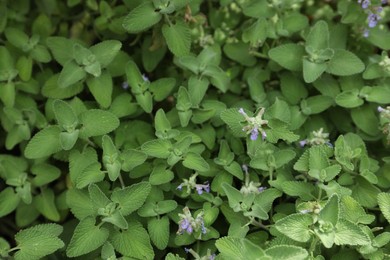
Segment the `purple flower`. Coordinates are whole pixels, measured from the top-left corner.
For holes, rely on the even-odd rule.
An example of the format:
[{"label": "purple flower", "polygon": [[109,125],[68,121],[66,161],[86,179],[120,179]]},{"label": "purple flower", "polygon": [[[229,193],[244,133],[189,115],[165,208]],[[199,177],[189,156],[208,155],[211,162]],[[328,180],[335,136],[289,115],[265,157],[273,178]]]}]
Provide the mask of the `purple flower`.
[{"label": "purple flower", "polygon": [[192,225],[189,225],[187,229],[186,230],[188,234],[191,234],[193,232],[193,228]]},{"label": "purple flower", "polygon": [[176,189],[180,190],[181,191],[183,187],[182,188],[182,184],[180,184]]},{"label": "purple flower", "polygon": [[363,9],[367,9],[370,4],[370,1],[368,0],[364,0],[362,3],[362,7]]},{"label": "purple flower", "polygon": [[202,191],[209,192],[210,192],[210,187],[208,183],[204,184],[196,184],[195,187],[199,195],[200,195],[204,192]]},{"label": "purple flower", "polygon": [[208,182],[204,188],[204,189],[208,194],[210,191],[210,185],[209,186]]},{"label": "purple flower", "polygon": [[245,173],[248,173],[248,166],[245,164],[244,165],[243,163],[242,168]]},{"label": "purple flower", "polygon": [[185,247],[184,249],[187,254],[190,252],[190,249]]},{"label": "purple flower", "polygon": [[125,90],[129,88],[129,86],[127,82],[123,82],[122,84],[122,88]]},{"label": "purple flower", "polygon": [[203,220],[202,219],[201,227],[201,231],[204,235],[205,234],[207,233],[207,229],[205,228]]},{"label": "purple flower", "polygon": [[265,131],[263,131],[261,132],[262,136],[262,140],[264,141],[266,139],[267,135]]},{"label": "purple flower", "polygon": [[264,187],[259,187],[258,190],[260,192],[262,192],[268,188]]},{"label": "purple flower", "polygon": [[245,109],[241,108],[237,111],[244,116],[246,116],[247,115],[244,110]]},{"label": "purple flower", "polygon": [[382,0],[382,4],[387,4],[389,2],[386,0]]},{"label": "purple flower", "polygon": [[189,221],[187,221],[189,220],[185,218],[181,220],[179,224],[181,229],[183,230],[187,230],[190,226],[191,228],[191,225]]},{"label": "purple flower", "polygon": [[303,147],[307,144],[307,140],[301,140],[300,142],[299,140],[299,144],[302,148]]},{"label": "purple flower", "polygon": [[199,186],[196,186],[196,189],[199,195],[201,195],[203,192],[203,187]]},{"label": "purple flower", "polygon": [[329,142],[324,143],[327,145],[331,148],[333,148],[333,144]]},{"label": "purple flower", "polygon": [[142,74],[142,78],[146,83],[146,81],[149,82],[149,78],[144,74]]},{"label": "purple flower", "polygon": [[215,260],[216,254],[212,254],[211,256],[210,254],[209,260]]},{"label": "purple flower", "polygon": [[257,128],[254,128],[251,132],[250,140],[251,139],[253,141],[257,140],[258,136],[259,133]]},{"label": "purple flower", "polygon": [[379,16],[377,14],[371,13],[370,13],[368,17],[368,25],[371,29],[372,28],[376,26],[379,19]]},{"label": "purple flower", "polygon": [[367,38],[369,35],[369,30],[367,29],[365,29],[363,33],[363,37]]},{"label": "purple flower", "polygon": [[385,109],[383,107],[379,106],[378,105],[377,110],[380,114],[381,113],[385,111]]}]

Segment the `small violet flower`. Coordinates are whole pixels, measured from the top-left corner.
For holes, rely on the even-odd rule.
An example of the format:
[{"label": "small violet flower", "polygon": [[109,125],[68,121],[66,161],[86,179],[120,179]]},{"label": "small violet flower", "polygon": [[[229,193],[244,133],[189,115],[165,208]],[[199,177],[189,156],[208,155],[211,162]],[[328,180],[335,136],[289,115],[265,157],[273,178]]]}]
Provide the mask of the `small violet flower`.
[{"label": "small violet flower", "polygon": [[146,82],[150,82],[149,78],[144,74],[142,74],[142,79]]},{"label": "small violet flower", "polygon": [[367,9],[370,4],[371,4],[369,0],[364,0],[361,5],[363,9]]},{"label": "small violet flower", "polygon": [[185,232],[189,234],[191,234],[195,231],[196,232],[200,231],[200,237],[202,233],[203,234],[206,234],[208,230],[207,229],[204,224],[203,216],[203,212],[199,213],[196,218],[193,217],[188,207],[184,207],[186,208],[183,208],[183,214],[181,213],[177,214],[180,218],[178,225],[179,227],[177,234],[182,234]]},{"label": "small violet flower", "polygon": [[[358,0],[358,2],[368,15],[367,16],[367,20],[368,28],[363,29],[363,37],[367,38],[369,35],[369,28],[373,28],[376,27],[378,22],[381,18],[380,14],[383,10],[382,6],[372,6],[370,0]],[[381,1],[381,4],[387,4],[387,1]]]},{"label": "small violet flower", "polygon": [[245,195],[252,193],[257,194],[261,193],[262,192],[267,188],[265,187],[259,186],[262,184],[260,183],[254,182],[250,180],[250,174],[249,176],[248,166],[244,164],[243,166],[242,164],[242,168],[245,174],[245,184],[241,187],[240,192]]},{"label": "small violet flower", "polygon": [[123,82],[122,84],[122,88],[125,90],[129,88],[129,84],[127,82]]},{"label": "small violet flower", "polygon": [[243,127],[242,131],[246,132],[246,134],[250,134],[250,139],[253,141],[257,140],[260,132],[263,140],[267,137],[266,133],[263,128],[263,126],[267,125],[269,121],[262,119],[262,117],[265,111],[265,108],[261,108],[258,113],[255,117],[249,117],[242,107],[237,111],[242,115],[243,115],[245,119],[247,124]]},{"label": "small violet flower", "polygon": [[187,187],[187,193],[190,194],[192,189],[195,189],[199,195],[203,194],[203,192],[205,192],[209,193],[210,191],[210,186],[208,182],[206,182],[202,184],[197,184],[196,182],[196,178],[198,174],[197,173],[193,175],[188,179],[183,179],[183,182],[175,188],[181,191],[184,188],[182,187]]}]

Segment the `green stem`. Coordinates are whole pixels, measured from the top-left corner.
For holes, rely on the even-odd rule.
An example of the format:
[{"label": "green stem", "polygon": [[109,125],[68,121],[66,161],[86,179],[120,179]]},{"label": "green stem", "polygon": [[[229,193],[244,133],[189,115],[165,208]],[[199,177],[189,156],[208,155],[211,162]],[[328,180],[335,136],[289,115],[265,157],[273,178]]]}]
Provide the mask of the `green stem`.
[{"label": "green stem", "polygon": [[323,191],[320,187],[318,196],[317,201],[320,201],[322,196],[322,191]]},{"label": "green stem", "polygon": [[318,238],[316,235],[315,237],[311,243],[309,251],[312,256],[313,256],[315,248],[319,239]]},{"label": "green stem", "polygon": [[256,57],[265,59],[269,59],[268,55],[255,51],[251,51],[250,54]]},{"label": "green stem", "polygon": [[122,189],[126,188],[125,187],[125,185],[122,177],[120,173],[118,178],[120,182]]},{"label": "green stem", "polygon": [[269,169],[269,180],[272,181],[273,179],[273,175],[274,169],[275,168],[271,167]]}]

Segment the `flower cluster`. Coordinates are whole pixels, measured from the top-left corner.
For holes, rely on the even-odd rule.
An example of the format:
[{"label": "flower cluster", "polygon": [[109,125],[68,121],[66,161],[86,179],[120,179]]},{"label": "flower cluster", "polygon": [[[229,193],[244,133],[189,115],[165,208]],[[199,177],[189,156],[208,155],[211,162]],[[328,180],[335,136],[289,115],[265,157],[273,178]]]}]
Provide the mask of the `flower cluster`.
[{"label": "flower cluster", "polygon": [[[381,18],[380,13],[382,12],[383,8],[382,6],[372,6],[370,0],[358,0],[358,2],[364,10],[367,10],[368,14],[367,19],[368,27],[369,27],[364,30],[363,35],[364,37],[368,37],[369,35],[369,29],[370,28],[373,28],[377,25],[378,22]],[[382,4],[387,4],[387,0],[384,1],[382,0]]]},{"label": "flower cluster", "polygon": [[311,145],[309,146],[325,144],[332,146],[332,144],[328,141],[331,141],[327,138],[329,137],[329,133],[325,133],[323,132],[323,128],[320,128],[320,129],[316,131],[312,131],[311,135],[310,133],[310,138],[308,138],[304,140],[299,141],[300,146],[303,147],[306,145]]},{"label": "flower cluster", "polygon": [[264,132],[263,126],[268,124],[268,120],[263,120],[262,117],[265,111],[265,108],[261,108],[258,113],[257,116],[253,117],[249,117],[246,113],[243,108],[241,108],[237,111],[242,115],[243,115],[247,123],[247,125],[243,127],[243,131],[250,135],[251,140],[257,140],[259,134],[260,132],[264,141],[266,137],[267,136],[265,130]]},{"label": "flower cluster", "polygon": [[267,188],[261,186],[261,183],[250,181],[249,171],[248,170],[248,166],[244,164],[243,166],[242,164],[242,168],[245,173],[245,184],[241,187],[240,192],[245,195],[252,193],[257,194],[262,192]]},{"label": "flower cluster", "polygon": [[183,179],[183,181],[177,188],[178,190],[182,190],[184,188],[182,187],[187,187],[187,192],[188,194],[192,192],[191,191],[192,189],[196,189],[197,193],[200,195],[204,192],[210,192],[210,186],[208,182],[206,182],[203,184],[197,184],[196,181],[197,173],[195,173],[188,179]]},{"label": "flower cluster", "polygon": [[190,254],[195,258],[193,259],[200,260],[214,260],[216,256],[216,254],[212,254],[209,248],[207,251],[207,254],[205,256],[201,257],[200,258],[199,254],[192,249],[186,248],[184,248],[185,252]]},{"label": "flower cluster", "polygon": [[381,62],[380,60],[379,64],[386,72],[390,72],[390,59],[385,51],[383,51],[381,57]]},{"label": "flower cluster", "polygon": [[177,234],[184,234],[182,233],[186,232],[191,235],[194,231],[196,232],[201,231],[201,234],[205,234],[207,233],[207,229],[204,224],[203,216],[204,212],[201,212],[194,218],[191,213],[188,207],[184,207],[183,209],[183,213],[184,214],[180,213],[177,215],[181,218],[178,224],[179,226],[179,230],[178,228]]}]

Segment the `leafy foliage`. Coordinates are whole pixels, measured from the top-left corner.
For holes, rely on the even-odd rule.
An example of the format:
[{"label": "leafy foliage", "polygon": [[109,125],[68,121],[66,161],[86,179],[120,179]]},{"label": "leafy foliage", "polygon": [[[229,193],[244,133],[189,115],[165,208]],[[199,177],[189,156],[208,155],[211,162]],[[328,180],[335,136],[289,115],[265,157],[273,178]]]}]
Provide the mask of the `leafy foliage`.
[{"label": "leafy foliage", "polygon": [[389,1],[363,1],[185,0],[143,0],[109,1],[105,0],[29,1],[16,0],[0,2],[0,248],[0,259],[199,259],[388,259],[390,250],[390,156],[390,64]]}]

